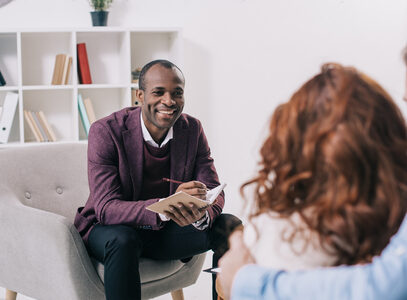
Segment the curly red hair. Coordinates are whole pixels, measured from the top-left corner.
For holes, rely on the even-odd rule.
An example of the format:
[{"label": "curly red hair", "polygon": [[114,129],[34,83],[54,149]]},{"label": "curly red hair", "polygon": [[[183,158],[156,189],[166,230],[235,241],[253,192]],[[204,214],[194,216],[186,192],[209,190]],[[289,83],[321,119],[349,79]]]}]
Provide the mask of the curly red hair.
[{"label": "curly red hair", "polygon": [[249,185],[255,184],[255,205],[252,217],[264,212],[275,211],[282,217],[289,217],[295,212],[299,213],[307,227],[318,234],[322,247],[332,250],[338,258],[337,264],[351,264],[370,261],[373,256],[379,254],[399,227],[406,213],[407,189],[407,129],[403,116],[391,98],[379,84],[354,68],[331,63],[322,65],[321,72],[304,84],[292,97],[288,102],[277,107],[270,122],[270,132],[261,149],[260,169],[256,177],[242,185],[241,192]]}]

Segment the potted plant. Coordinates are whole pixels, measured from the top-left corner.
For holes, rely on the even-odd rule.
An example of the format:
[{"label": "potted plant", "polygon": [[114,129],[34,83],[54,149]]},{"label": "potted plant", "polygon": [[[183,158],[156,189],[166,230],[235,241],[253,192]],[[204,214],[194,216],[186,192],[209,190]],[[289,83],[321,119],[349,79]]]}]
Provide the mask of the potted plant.
[{"label": "potted plant", "polygon": [[106,26],[107,24],[108,13],[110,13],[106,10],[111,6],[113,0],[88,0],[90,5],[94,10],[95,11],[90,12],[92,17],[92,22],[93,26]]}]

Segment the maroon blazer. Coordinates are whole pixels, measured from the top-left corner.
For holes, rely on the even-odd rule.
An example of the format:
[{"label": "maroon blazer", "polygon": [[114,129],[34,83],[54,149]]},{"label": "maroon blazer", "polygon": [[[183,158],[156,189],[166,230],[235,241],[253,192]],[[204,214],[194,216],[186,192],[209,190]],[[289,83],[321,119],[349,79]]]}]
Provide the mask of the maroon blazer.
[{"label": "maroon blazer", "polygon": [[[90,195],[84,207],[78,208],[74,223],[85,243],[93,226],[98,223],[105,225],[123,224],[138,228],[158,230],[164,225],[156,213],[146,210],[145,207],[158,201],[158,198],[143,200],[139,199],[142,185],[143,165],[143,139],[140,121],[141,108],[125,108],[93,123],[89,131],[88,144],[88,176]],[[182,114],[173,126],[173,138],[171,142],[170,165],[170,178],[185,182],[193,180],[202,181],[209,189],[220,185],[213,160],[210,155],[210,149],[200,121],[186,114]],[[216,204],[209,208],[210,223],[220,214],[224,205],[224,196],[222,192],[217,199]],[[170,183],[170,195],[176,191],[178,184]]]}]

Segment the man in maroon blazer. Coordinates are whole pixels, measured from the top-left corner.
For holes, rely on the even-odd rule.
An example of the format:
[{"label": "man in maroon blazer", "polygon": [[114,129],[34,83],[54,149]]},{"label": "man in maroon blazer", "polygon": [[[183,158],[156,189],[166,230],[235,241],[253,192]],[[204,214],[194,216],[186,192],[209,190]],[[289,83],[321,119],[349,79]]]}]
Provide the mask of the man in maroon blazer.
[{"label": "man in maroon blazer", "polygon": [[[106,299],[140,299],[140,281],[138,267],[139,256],[157,259],[179,259],[184,260],[194,255],[211,249],[215,251],[215,263],[226,249],[228,233],[241,221],[232,215],[221,214],[224,203],[224,193],[219,194],[214,205],[202,212],[194,204],[173,206],[164,216],[150,211],[146,207],[178,191],[182,191],[200,198],[205,198],[207,188],[211,189],[220,185],[205,135],[200,121],[182,112],[184,105],[184,76],[177,66],[168,61],[159,60],[148,63],[141,71],[137,95],[141,108],[125,108],[95,122],[90,128],[88,146],[88,174],[90,194],[85,207],[79,207],[75,220],[75,225],[84,240],[90,254],[104,264],[104,276]],[[184,183],[178,184],[167,182],[162,178],[170,178]]]}]

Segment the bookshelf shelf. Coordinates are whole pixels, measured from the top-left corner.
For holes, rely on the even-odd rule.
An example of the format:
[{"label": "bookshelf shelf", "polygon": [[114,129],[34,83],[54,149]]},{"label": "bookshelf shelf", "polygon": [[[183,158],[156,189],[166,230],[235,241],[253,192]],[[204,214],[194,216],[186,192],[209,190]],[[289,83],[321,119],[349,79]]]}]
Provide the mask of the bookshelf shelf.
[{"label": "bookshelf shelf", "polygon": [[[35,136],[25,119],[24,111],[38,112],[42,111],[56,136],[56,143],[73,142],[87,142],[87,136],[82,125],[77,100],[79,94],[84,98],[90,98],[93,106],[96,119],[104,117],[115,111],[133,104],[132,95],[139,85],[132,83],[131,72],[154,59],[168,59],[182,67],[182,34],[180,28],[132,28],[110,27],[94,27],[90,28],[30,29],[8,29],[0,30],[0,70],[6,82],[5,86],[0,87],[0,106],[2,106],[8,92],[18,93],[18,103],[12,126],[8,143],[0,145],[0,147],[8,147],[43,144],[36,141]],[[72,57],[72,62],[67,85],[51,85],[57,53]],[[85,43],[91,76],[92,84],[81,84],[79,80],[77,58],[77,43]]]},{"label": "bookshelf shelf", "polygon": [[72,85],[35,85],[31,86],[24,86],[23,85],[22,90],[61,90],[72,89],[75,87]]},{"label": "bookshelf shelf", "polygon": [[20,88],[17,86],[2,86],[1,88],[0,86],[0,91],[16,91]]},{"label": "bookshelf shelf", "polygon": [[109,88],[125,88],[129,86],[129,84],[80,84],[79,86],[78,84],[78,89],[92,89]]}]

